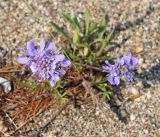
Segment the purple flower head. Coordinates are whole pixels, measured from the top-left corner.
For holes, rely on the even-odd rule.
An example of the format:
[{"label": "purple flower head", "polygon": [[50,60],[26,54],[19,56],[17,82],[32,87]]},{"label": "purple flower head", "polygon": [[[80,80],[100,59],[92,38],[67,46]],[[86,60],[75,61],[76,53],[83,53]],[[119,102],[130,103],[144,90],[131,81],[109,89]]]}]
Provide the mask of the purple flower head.
[{"label": "purple flower head", "polygon": [[126,81],[131,82],[132,82],[134,78],[133,77],[133,73],[130,72],[130,69],[133,69],[136,65],[138,61],[135,57],[133,57],[131,53],[126,53],[128,54],[124,54],[121,58],[119,58],[116,60],[114,65],[111,64],[107,61],[105,61],[105,66],[102,66],[102,70],[103,72],[107,72],[108,73],[108,77],[107,79],[111,85],[119,85],[120,83],[120,78],[121,80],[123,76],[124,77]]},{"label": "purple flower head", "polygon": [[68,60],[67,60],[63,54],[59,54],[61,48],[59,48],[55,51],[53,52],[54,47],[55,49],[55,44],[52,42],[45,42],[44,38],[42,38],[40,42],[40,47],[39,49],[35,48],[35,46],[33,42],[27,42],[27,50],[25,51],[26,55],[27,56],[21,56],[17,58],[17,60],[20,64],[24,64],[26,67],[30,68],[33,74],[31,75],[34,76],[38,76],[39,78],[38,82],[40,82],[46,79],[47,79],[50,81],[50,85],[53,86],[59,79],[59,74],[63,75],[67,72],[64,70],[60,68],[63,67],[67,67],[72,63]]},{"label": "purple flower head", "polygon": [[117,62],[122,65],[131,69],[132,69],[137,65],[138,61],[135,57],[134,58],[130,52],[125,54],[122,56],[122,57],[117,59]]}]

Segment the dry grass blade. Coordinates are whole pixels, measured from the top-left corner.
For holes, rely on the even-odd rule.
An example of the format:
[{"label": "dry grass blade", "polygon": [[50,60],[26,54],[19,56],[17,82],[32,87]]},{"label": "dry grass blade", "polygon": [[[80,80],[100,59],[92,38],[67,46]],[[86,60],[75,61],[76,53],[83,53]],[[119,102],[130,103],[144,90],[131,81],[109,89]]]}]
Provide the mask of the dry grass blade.
[{"label": "dry grass blade", "polygon": [[5,112],[6,116],[7,118],[8,116],[8,118],[12,124],[13,124],[16,129],[18,128],[13,119],[6,113]]}]

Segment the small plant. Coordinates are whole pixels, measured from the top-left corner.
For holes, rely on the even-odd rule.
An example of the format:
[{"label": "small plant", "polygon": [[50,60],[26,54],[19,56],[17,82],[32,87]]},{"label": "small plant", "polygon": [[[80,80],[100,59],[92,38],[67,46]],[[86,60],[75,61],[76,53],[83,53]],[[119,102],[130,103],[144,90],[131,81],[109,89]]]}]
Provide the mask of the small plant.
[{"label": "small plant", "polygon": [[[35,48],[34,43],[30,41],[27,44],[26,56],[20,56],[17,60],[20,64],[24,64],[28,68],[30,68],[32,72],[32,76],[33,76],[39,79],[38,82],[49,80],[50,85],[55,88],[51,88],[48,86],[44,87],[46,91],[53,93],[54,97],[61,102],[64,102],[64,98],[66,95],[64,91],[62,95],[60,90],[64,90],[64,79],[60,81],[60,75],[63,75],[67,72],[62,68],[68,67],[71,63],[78,68],[78,70],[82,77],[82,81],[86,79],[91,83],[91,86],[97,90],[99,95],[105,99],[109,99],[111,94],[110,90],[113,88],[108,85],[107,81],[112,85],[119,85],[121,80],[125,80],[131,82],[133,81],[133,74],[131,70],[135,67],[137,63],[137,59],[133,57],[131,53],[126,53],[121,57],[117,59],[113,65],[108,62],[108,56],[106,56],[105,51],[106,46],[110,40],[114,30],[110,32],[106,32],[106,25],[107,25],[105,17],[102,18],[99,23],[94,23],[90,21],[91,13],[87,10],[84,15],[84,24],[81,24],[77,17],[73,17],[69,14],[65,13],[63,15],[63,19],[70,25],[71,31],[68,31],[55,23],[51,22],[53,27],[61,36],[65,43],[65,46],[63,47],[63,51],[60,55],[61,47],[55,50],[55,44],[52,42],[45,42],[44,38],[41,39],[40,44],[40,49]],[[103,72],[107,73],[107,80],[106,77]],[[104,61],[106,65],[102,66],[102,64]]]},{"label": "small plant", "polygon": [[93,62],[99,59],[102,59],[103,56],[101,55],[104,53],[106,46],[108,43],[113,33],[113,31],[109,32],[106,32],[106,25],[107,25],[105,17],[102,18],[98,24],[97,22],[97,24],[90,21],[91,14],[88,10],[85,12],[84,23],[82,26],[80,23],[77,18],[78,17],[73,17],[69,14],[65,13],[63,14],[63,18],[70,26],[72,30],[71,33],[66,31],[65,30],[65,29],[56,24],[57,23],[51,22],[51,23],[55,31],[57,31],[65,41],[66,46],[64,52],[67,57],[74,63],[76,63],[80,64],[79,67],[82,63],[84,65],[93,64]]}]

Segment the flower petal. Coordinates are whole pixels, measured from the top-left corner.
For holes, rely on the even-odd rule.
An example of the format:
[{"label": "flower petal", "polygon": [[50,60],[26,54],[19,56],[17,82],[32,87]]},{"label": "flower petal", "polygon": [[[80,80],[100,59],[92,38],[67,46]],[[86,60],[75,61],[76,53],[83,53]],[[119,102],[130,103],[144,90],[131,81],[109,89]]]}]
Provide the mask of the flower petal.
[{"label": "flower petal", "polygon": [[27,42],[27,50],[31,50],[35,49],[34,43],[32,41],[28,41],[30,42]]},{"label": "flower petal", "polygon": [[36,54],[36,50],[26,50],[25,53],[29,56],[35,56]]},{"label": "flower petal", "polygon": [[132,82],[134,78],[133,77],[133,73],[129,72],[124,75],[125,76],[125,80],[129,82]]},{"label": "flower petal", "polygon": [[66,67],[70,65],[72,63],[68,60],[62,60],[64,61],[60,62],[60,64],[62,67]]},{"label": "flower petal", "polygon": [[54,49],[55,45],[53,42],[49,42],[47,45],[46,50],[49,51],[47,50],[52,51]]},{"label": "flower petal", "polygon": [[31,56],[35,56],[37,53],[33,42],[32,41],[28,41],[30,42],[27,42],[27,50],[25,51],[27,55]]},{"label": "flower petal", "polygon": [[111,75],[106,79],[110,82],[111,85],[119,85],[120,83],[120,78],[117,76],[115,77]]},{"label": "flower petal", "polygon": [[119,64],[122,65],[124,65],[125,61],[123,57],[119,58],[115,61]]},{"label": "flower petal", "polygon": [[59,80],[59,76],[56,74],[52,74],[52,80],[57,81]]},{"label": "flower petal", "polygon": [[27,64],[28,63],[30,59],[26,57],[22,56],[21,56],[17,58],[17,62],[21,64]]},{"label": "flower petal", "polygon": [[40,51],[42,52],[45,48],[45,40],[43,36],[40,41]]},{"label": "flower petal", "polygon": [[54,58],[56,62],[63,61],[65,58],[66,57],[62,54],[58,55],[53,55],[53,59]]},{"label": "flower petal", "polygon": [[115,85],[119,85],[120,83],[120,79],[117,75],[117,77],[114,77],[114,81]]},{"label": "flower petal", "polygon": [[51,80],[50,79],[50,84],[52,88],[55,84],[55,81]]},{"label": "flower petal", "polygon": [[60,70],[56,70],[57,72],[63,75],[67,72],[66,71],[61,69]]},{"label": "flower petal", "polygon": [[114,77],[110,75],[110,77],[109,75],[107,79],[111,85],[114,85]]},{"label": "flower petal", "polygon": [[60,47],[53,53],[58,54],[62,48]]},{"label": "flower petal", "polygon": [[32,64],[30,67],[30,68],[33,73],[37,72],[37,69],[36,64]]},{"label": "flower petal", "polygon": [[137,65],[138,61],[136,58],[132,57],[130,61],[130,68],[133,68]]}]

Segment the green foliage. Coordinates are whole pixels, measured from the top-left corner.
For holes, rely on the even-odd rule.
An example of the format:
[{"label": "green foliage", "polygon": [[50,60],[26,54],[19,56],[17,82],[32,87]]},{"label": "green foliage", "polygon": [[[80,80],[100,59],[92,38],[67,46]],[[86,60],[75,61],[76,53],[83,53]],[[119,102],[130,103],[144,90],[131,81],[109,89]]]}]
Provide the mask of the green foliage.
[{"label": "green foliage", "polygon": [[63,80],[59,80],[58,82],[57,80],[56,86],[55,84],[54,88],[51,89],[49,85],[47,86],[50,88],[49,92],[52,93],[52,94],[54,98],[55,99],[60,103],[64,103],[66,100],[66,93],[65,92],[61,94],[60,91],[61,93],[64,88],[64,81]]},{"label": "green foliage", "polygon": [[65,92],[62,94],[60,94],[58,90],[55,90],[53,94],[54,96],[54,100],[55,98],[58,102],[63,104],[66,100],[66,93]]},{"label": "green foliage", "polygon": [[[63,51],[67,58],[69,58],[73,64],[74,63],[80,70],[87,68],[87,66],[92,66],[93,63],[98,61],[102,61],[108,59],[108,57],[105,53],[105,49],[113,34],[114,30],[107,32],[106,29],[107,23],[105,17],[102,17],[98,23],[92,22],[91,19],[91,15],[90,11],[87,10],[84,15],[84,20],[80,23],[76,16],[71,16],[71,15],[65,12],[62,16],[65,22],[70,26],[70,30],[67,31],[66,29],[53,22],[51,22],[51,24],[53,28],[53,32],[57,32],[60,34],[61,38],[65,39],[65,41]],[[109,93],[107,88],[106,79],[104,81],[103,77],[97,78],[95,77],[93,81],[93,86],[99,91],[99,95],[104,99],[109,99],[111,93],[110,92]],[[55,94],[57,99],[62,98],[66,95],[64,95],[59,94],[55,89],[54,94]]]},{"label": "green foliage", "polygon": [[105,91],[101,91],[100,90],[99,95],[101,95],[104,100],[109,100],[111,95],[111,92]]},{"label": "green foliage", "polygon": [[52,28],[53,26],[54,31],[58,32],[62,38],[66,40],[65,43],[64,54],[74,63],[78,63],[87,65],[89,64],[91,65],[98,57],[100,61],[101,60],[105,57],[103,55],[106,46],[110,40],[113,33],[113,31],[109,32],[106,32],[106,25],[107,25],[105,17],[102,17],[102,18],[99,23],[94,23],[90,20],[91,16],[91,13],[87,10],[84,15],[84,25],[80,24],[79,19],[78,21],[77,17],[73,17],[69,14],[68,13],[64,13],[63,16],[62,16],[65,22],[68,23],[71,28],[71,32],[68,32],[67,30],[53,22],[51,22]]},{"label": "green foliage", "polygon": [[111,91],[110,93],[107,89],[106,79],[105,79],[102,77],[98,77],[98,79],[97,77],[93,83],[93,87],[94,85],[98,90],[99,91],[98,94],[105,100],[106,100],[110,99]]},{"label": "green foliage", "polygon": [[57,31],[65,38],[69,40],[70,40],[69,36],[68,36],[67,32],[64,31],[62,27],[59,27],[56,23],[52,22],[51,23],[52,25],[55,29]]},{"label": "green foliage", "polygon": [[38,89],[38,85],[34,79],[28,79],[27,81],[23,81],[20,79],[16,78],[16,81],[21,88],[22,86],[24,90],[32,89],[33,90],[37,90]]},{"label": "green foliage", "polygon": [[87,37],[90,30],[90,17],[91,15],[89,11],[87,10],[85,13],[85,34]]}]

